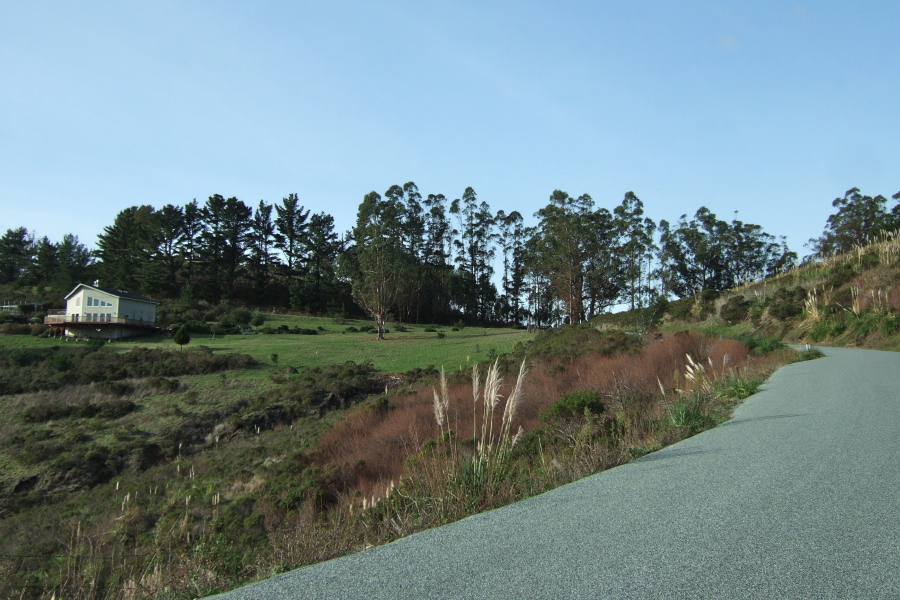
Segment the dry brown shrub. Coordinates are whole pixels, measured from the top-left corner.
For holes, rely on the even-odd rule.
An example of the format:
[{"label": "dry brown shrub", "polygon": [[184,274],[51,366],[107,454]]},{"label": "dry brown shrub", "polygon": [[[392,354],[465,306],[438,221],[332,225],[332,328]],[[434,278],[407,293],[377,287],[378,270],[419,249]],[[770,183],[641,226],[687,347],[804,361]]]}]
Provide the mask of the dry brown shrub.
[{"label": "dry brown shrub", "polygon": [[[607,356],[581,356],[565,368],[545,363],[534,364],[530,368],[513,428],[521,427],[527,432],[543,425],[539,415],[562,396],[580,390],[598,390],[604,395],[604,402],[627,410],[631,431],[640,431],[648,420],[659,416],[658,398],[661,384],[667,389],[674,387],[680,374],[684,372],[687,354],[705,366],[711,376],[721,377],[728,370],[742,368],[748,359],[747,346],[734,340],[709,338],[692,332],[684,332],[665,337],[636,353]],[[323,465],[329,463],[337,467],[334,482],[345,495],[357,492],[364,498],[383,496],[386,487],[407,473],[406,458],[420,450],[425,442],[442,434],[435,420],[432,389],[427,388],[393,400],[391,409],[386,411],[359,410],[349,416],[324,437],[316,461]],[[471,383],[456,383],[449,386],[448,426],[457,439],[471,439],[475,430],[480,430],[480,410],[474,410]],[[501,393],[504,398],[510,393],[514,377],[511,373],[504,382]],[[494,427],[499,428],[501,415],[497,412]],[[608,459],[597,457],[601,464]]]}]

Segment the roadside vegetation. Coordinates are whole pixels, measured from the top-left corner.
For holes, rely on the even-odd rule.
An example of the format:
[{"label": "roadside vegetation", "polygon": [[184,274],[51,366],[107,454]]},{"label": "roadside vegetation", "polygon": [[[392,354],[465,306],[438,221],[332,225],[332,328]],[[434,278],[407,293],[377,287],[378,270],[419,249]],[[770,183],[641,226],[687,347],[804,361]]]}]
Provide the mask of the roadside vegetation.
[{"label": "roadside vegetation", "polygon": [[[740,342],[688,333],[644,341],[622,332],[602,332],[585,325],[539,333],[534,343],[439,374],[437,369],[419,369],[404,374],[379,372],[369,363],[293,369],[269,362],[267,386],[242,374],[264,368],[258,361],[239,362],[212,373],[112,378],[13,396],[0,435],[3,477],[0,531],[0,594],[10,598],[187,598],[207,594],[288,569],[359,550],[529,496],[635,458],[723,421],[735,400],[751,393],[768,372],[794,352],[776,351],[758,357]],[[157,354],[158,363],[209,354],[197,347],[180,350],[128,350]],[[98,363],[117,356],[115,343],[84,353]]]},{"label": "roadside vegetation", "polygon": [[[180,297],[167,295],[158,319],[173,334],[113,343],[48,338],[37,305],[24,304],[0,328],[0,393],[6,418],[0,423],[0,597],[40,599],[192,599],[298,567],[360,550],[531,496],[650,453],[727,420],[735,404],[755,392],[775,367],[822,356],[814,347],[797,352],[784,343],[820,343],[900,349],[900,244],[890,229],[900,214],[886,212],[886,200],[848,191],[815,247],[822,253],[802,266],[792,266],[793,253],[755,225],[720,221],[705,208],[675,224],[659,223],[661,248],[652,243],[656,227],[632,193],[612,212],[594,208],[590,197],[554,192],[536,233],[521,228],[521,215],[492,216],[470,189],[450,210],[465,230],[449,233],[442,197],[431,199],[428,243],[418,244],[417,190],[410,184],[365,197],[355,237],[370,241],[366,248],[346,248],[327,235],[319,242],[330,248],[327,269],[307,270],[314,245],[300,249],[304,210],[293,196],[276,208],[285,263],[262,269],[266,240],[257,237],[252,261],[227,265],[211,256],[193,272],[187,259],[165,262],[135,247],[136,264],[118,264],[114,253],[103,254],[102,275],[147,285],[165,280],[174,291],[187,275]],[[202,226],[216,208],[246,211],[239,200],[211,197],[203,214],[198,205],[124,210],[102,239],[106,245],[141,213],[152,227],[163,227],[162,217],[196,212],[199,237],[173,240],[182,245],[196,238],[212,249],[213,234]],[[44,239],[31,244],[46,255],[29,266],[24,258],[2,272],[8,281],[20,278],[42,294],[65,292],[73,274],[55,274],[52,286],[39,286],[41,269],[64,247]],[[489,273],[491,228],[503,229],[504,298],[498,298]],[[303,316],[259,304],[272,291],[281,301],[328,317]],[[574,323],[545,330],[474,325],[521,322],[526,312],[534,323]],[[557,244],[564,234],[595,239],[597,230],[617,244]],[[440,315],[444,325],[399,323],[390,312],[403,316]],[[254,227],[265,229],[273,207],[261,204]],[[611,316],[602,312],[613,301],[627,302],[632,310]],[[24,228],[5,236],[30,248]],[[316,214],[318,231],[329,233],[329,219]],[[343,279],[336,271],[340,253],[346,253]],[[80,253],[77,263],[89,271],[89,254]],[[855,223],[873,223],[864,238]],[[660,272],[649,271],[655,253]],[[452,240],[457,267],[449,263]],[[648,284],[655,277],[666,293]]]}]

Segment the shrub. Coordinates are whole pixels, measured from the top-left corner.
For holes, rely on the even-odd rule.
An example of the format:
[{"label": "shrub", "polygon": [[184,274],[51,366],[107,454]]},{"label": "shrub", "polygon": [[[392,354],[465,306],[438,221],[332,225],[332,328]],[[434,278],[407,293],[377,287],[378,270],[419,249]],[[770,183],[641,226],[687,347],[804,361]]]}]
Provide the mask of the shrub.
[{"label": "shrub", "polygon": [[752,323],[757,326],[760,325],[766,307],[764,303],[752,303],[748,311],[749,316]]},{"label": "shrub", "polygon": [[10,334],[15,335],[31,335],[32,329],[30,325],[24,324],[20,324],[6,323],[0,326],[0,333]]},{"label": "shrub", "polygon": [[426,327],[425,329],[424,327],[424,332],[429,333],[435,333],[436,331],[436,329],[432,327]]},{"label": "shrub", "polygon": [[132,387],[124,382],[120,381],[100,381],[93,384],[94,388],[100,392],[119,397],[123,396],[132,392]]},{"label": "shrub", "polygon": [[823,319],[813,324],[807,335],[807,339],[812,342],[818,342],[828,337],[831,333],[832,323]]},{"label": "shrub", "polygon": [[259,327],[263,325],[265,321],[265,316],[262,312],[258,310],[254,310],[251,317],[250,324],[255,327]]},{"label": "shrub", "polygon": [[850,282],[858,274],[852,263],[843,263],[833,268],[823,285],[825,289],[841,287]]},{"label": "shrub", "polygon": [[180,382],[176,379],[169,379],[156,376],[148,378],[145,382],[145,385],[150,389],[162,393],[171,393],[177,391],[180,386]]},{"label": "shrub", "polygon": [[883,334],[888,336],[893,334],[900,330],[900,315],[885,315],[885,316],[881,323],[881,331]]},{"label": "shrub", "polygon": [[693,305],[693,298],[683,298],[676,301],[670,302],[667,308],[667,312],[673,320],[684,321],[691,319],[691,309]]},{"label": "shrub", "polygon": [[182,325],[182,326],[177,329],[173,335],[173,342],[179,345],[183,350],[183,346],[190,343],[191,337],[186,327]]},{"label": "shrub", "polygon": [[744,296],[740,295],[731,298],[720,308],[719,315],[727,324],[732,325],[742,322],[748,317],[749,310],[752,305],[752,303],[745,300]]},{"label": "shrub", "polygon": [[238,308],[231,311],[228,315],[228,320],[235,325],[249,325],[253,317],[253,316],[250,310],[245,308]]},{"label": "shrub", "polygon": [[778,340],[750,334],[739,335],[737,339],[748,346],[751,351],[758,355],[762,355],[783,347],[783,344]]},{"label": "shrub", "polygon": [[293,334],[304,335],[318,335],[318,331],[314,329],[295,327],[289,332]]},{"label": "shrub", "polygon": [[810,348],[810,349],[802,351],[798,354],[799,360],[804,361],[812,360],[824,357],[825,355],[822,351],[816,348]]},{"label": "shrub", "polygon": [[861,337],[866,337],[874,333],[878,330],[882,320],[882,314],[875,311],[867,311],[858,317],[853,324],[854,325],[853,330],[854,334]]},{"label": "shrub", "polygon": [[787,290],[783,288],[776,290],[771,299],[769,309],[769,314],[773,317],[780,320],[786,320],[791,319],[801,314],[804,309],[804,303],[807,297],[807,293],[805,289],[799,286],[791,290]]},{"label": "shrub", "polygon": [[597,415],[603,414],[605,408],[601,400],[603,395],[595,390],[583,390],[564,395],[539,415],[542,421],[555,421],[561,419],[572,419],[583,415],[587,412]]}]

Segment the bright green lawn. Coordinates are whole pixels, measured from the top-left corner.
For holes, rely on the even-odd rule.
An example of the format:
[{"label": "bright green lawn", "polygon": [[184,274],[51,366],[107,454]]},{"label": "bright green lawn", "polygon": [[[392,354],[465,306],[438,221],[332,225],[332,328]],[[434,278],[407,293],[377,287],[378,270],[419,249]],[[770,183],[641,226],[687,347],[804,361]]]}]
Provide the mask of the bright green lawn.
[{"label": "bright green lawn", "polygon": [[[264,326],[276,328],[280,325],[313,329],[320,327],[326,330],[315,336],[287,334],[226,335],[194,334],[186,350],[203,344],[215,352],[240,352],[249,354],[264,365],[272,366],[272,353],[279,355],[278,367],[292,366],[302,368],[354,361],[371,361],[377,370],[383,372],[402,372],[431,365],[453,371],[470,362],[486,362],[494,354],[509,352],[519,343],[529,340],[532,336],[523,330],[470,327],[456,333],[447,326],[407,325],[408,332],[397,332],[390,325],[386,341],[376,341],[375,334],[343,333],[347,327],[371,326],[371,321],[351,320],[339,325],[328,318],[270,315]],[[0,335],[0,349],[74,344],[81,343],[14,335]],[[178,348],[168,336],[157,336],[113,343],[109,348],[126,352],[135,346]],[[440,340],[435,332],[424,332],[425,327],[433,327],[447,336]]]}]

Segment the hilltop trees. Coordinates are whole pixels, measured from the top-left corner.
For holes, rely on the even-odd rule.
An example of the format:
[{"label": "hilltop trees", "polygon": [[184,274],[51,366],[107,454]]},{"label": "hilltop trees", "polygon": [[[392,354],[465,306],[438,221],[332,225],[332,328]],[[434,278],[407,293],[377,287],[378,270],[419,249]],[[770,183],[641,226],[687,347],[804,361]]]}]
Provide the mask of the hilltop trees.
[{"label": "hilltop trees", "polygon": [[97,241],[97,256],[100,260],[99,267],[100,278],[103,285],[120,289],[135,290],[140,289],[140,284],[146,274],[145,270],[151,259],[151,231],[154,208],[148,205],[128,207],[117,214],[112,225],[104,228]]},{"label": "hilltop trees", "polygon": [[14,230],[9,228],[0,240],[0,284],[16,282],[24,275],[30,260],[34,243],[33,238],[25,227],[20,227]]},{"label": "hilltop trees", "polygon": [[[469,186],[452,202],[443,193],[424,194],[413,181],[364,196],[353,231],[340,235],[331,214],[312,214],[293,192],[274,205],[261,200],[253,208],[237,198],[214,194],[201,203],[132,206],[120,212],[98,237],[97,266],[91,266],[92,254],[72,235],[57,243],[21,228],[8,230],[0,240],[0,286],[52,281],[59,288],[98,274],[102,285],[137,291],[161,299],[181,298],[184,307],[229,301],[290,307],[316,314],[369,313],[382,331],[388,317],[409,322],[504,324],[582,322],[619,304],[637,310],[661,295],[688,296],[705,289],[722,289],[783,271],[794,263],[796,255],[757,224],[721,220],[705,206],[674,223],[654,221],[646,215],[642,201],[632,191],[611,208],[597,207],[589,194],[574,196],[556,189],[545,206],[533,214],[538,223],[529,227],[520,211],[496,211]],[[819,249],[841,249],[900,223],[900,204],[889,213],[886,198],[862,196],[855,188],[833,203],[838,209],[817,244]]]},{"label": "hilltop trees", "polygon": [[621,204],[614,209],[617,232],[622,244],[621,249],[624,262],[624,277],[627,284],[626,294],[630,309],[634,310],[640,303],[640,298],[649,291],[649,283],[645,278],[649,278],[651,264],[656,248],[654,241],[656,226],[653,220],[644,216],[643,203],[633,192],[628,191]]},{"label": "hilltop trees", "polygon": [[730,223],[720,220],[707,207],[701,207],[690,221],[683,214],[676,226],[664,220],[660,222],[661,240],[659,275],[666,291],[681,297],[692,295],[704,290],[722,290],[780,272],[794,263],[797,257],[783,242],[779,243],[759,226],[734,220]]},{"label": "hilltop trees", "polygon": [[[811,239],[810,244],[817,253],[826,254],[845,252],[856,246],[864,245],[868,239],[878,236],[881,232],[895,230],[900,227],[900,201],[891,212],[887,211],[887,199],[880,195],[873,197],[862,194],[857,187],[846,191],[844,196],[833,201],[832,206],[837,208],[837,212],[828,217],[825,230],[820,238]],[[900,191],[892,199],[900,200]]]},{"label": "hilltop trees", "polygon": [[[563,191],[555,190],[550,198],[550,203],[535,214],[541,221],[526,245],[530,267],[537,281],[546,280],[552,288],[555,295],[565,306],[568,322],[573,323],[581,322],[617,302],[622,293],[625,271],[620,249],[618,229],[610,212],[604,208],[593,210],[593,199],[587,193],[575,198]],[[584,301],[588,300],[588,311]]]},{"label": "hilltop trees", "polygon": [[378,331],[378,339],[383,341],[386,315],[396,304],[400,289],[400,282],[409,262],[402,245],[401,228],[401,211],[396,197],[389,197],[386,201],[375,191],[366,195],[358,211],[357,224],[353,231],[354,247],[344,255],[342,267],[353,283],[352,291],[354,300],[375,320]]},{"label": "hilltop trees", "polygon": [[459,222],[458,236],[453,242],[457,252],[455,262],[457,266],[455,295],[457,309],[477,321],[485,323],[491,320],[493,303],[496,297],[496,290],[491,280],[494,272],[493,265],[496,220],[487,202],[478,202],[475,190],[467,186],[461,199],[454,200],[450,207],[450,213],[455,215]]}]

